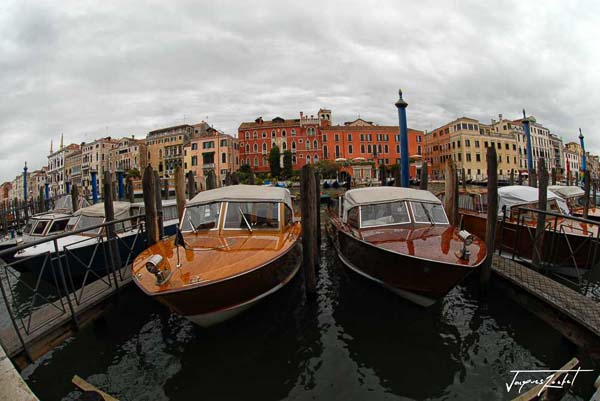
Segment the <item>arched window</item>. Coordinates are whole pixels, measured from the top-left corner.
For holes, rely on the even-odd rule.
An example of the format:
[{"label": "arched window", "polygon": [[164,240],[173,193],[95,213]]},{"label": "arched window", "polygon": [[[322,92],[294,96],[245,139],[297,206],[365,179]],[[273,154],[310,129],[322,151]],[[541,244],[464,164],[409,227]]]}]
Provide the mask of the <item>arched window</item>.
[{"label": "arched window", "polygon": [[159,158],[162,158],[162,149],[159,149]]},{"label": "arched window", "polygon": [[263,143],[262,146],[263,153],[266,153],[267,149],[267,144],[265,143]]},{"label": "arched window", "polygon": [[256,131],[254,131],[253,134],[253,139],[257,139],[258,137],[258,135]]},{"label": "arched window", "polygon": [[282,142],[282,148],[284,151],[287,150],[287,146],[286,142]]},{"label": "arched window", "polygon": [[254,166],[258,166],[258,159],[256,156],[254,159]]},{"label": "arched window", "polygon": [[291,132],[291,136],[296,136],[296,132],[295,129],[292,129]]},{"label": "arched window", "polygon": [[326,145],[324,146],[323,147],[323,151],[324,159],[327,159],[328,157],[328,149]]},{"label": "arched window", "polygon": [[267,134],[266,131],[263,131],[262,134],[262,138],[267,138]]},{"label": "arched window", "polygon": [[295,141],[292,141],[292,142],[291,146],[292,150],[296,150],[296,145]]},{"label": "arched window", "polygon": [[245,133],[245,139],[249,139],[250,137],[250,133],[251,132],[247,131]]},{"label": "arched window", "polygon": [[285,138],[286,136],[286,131],[284,130],[282,130],[281,136]]},{"label": "arched window", "polygon": [[306,150],[310,150],[311,146],[310,141],[307,140],[305,144],[305,146]]},{"label": "arched window", "polygon": [[315,154],[313,158],[315,164],[316,163],[319,161],[318,155]]},{"label": "arched window", "polygon": [[258,152],[258,145],[255,143],[253,147],[253,150],[255,153]]},{"label": "arched window", "polygon": [[306,158],[306,163],[309,164],[311,163],[311,160],[310,155],[307,155]]},{"label": "arched window", "polygon": [[272,130],[271,134],[273,139],[274,138],[276,137],[276,131],[274,130]]},{"label": "arched window", "polygon": [[250,152],[250,148],[249,144],[246,144],[246,153],[249,153]]},{"label": "arched window", "polygon": [[318,149],[318,142],[315,140],[313,143],[313,147],[314,149]]}]

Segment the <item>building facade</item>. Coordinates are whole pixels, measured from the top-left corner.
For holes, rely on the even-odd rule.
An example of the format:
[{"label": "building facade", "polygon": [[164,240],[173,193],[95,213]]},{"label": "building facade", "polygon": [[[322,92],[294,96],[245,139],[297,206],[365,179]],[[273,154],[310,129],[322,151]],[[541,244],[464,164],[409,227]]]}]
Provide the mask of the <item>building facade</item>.
[{"label": "building facade", "polygon": [[201,183],[210,170],[214,171],[217,177],[218,185],[222,185],[227,174],[239,170],[240,164],[239,146],[238,139],[211,128],[207,130],[204,134],[195,135],[184,148],[184,167],[185,171],[192,171],[195,176]]},{"label": "building facade", "polygon": [[114,144],[110,154],[108,167],[110,171],[115,171],[120,170],[126,172],[132,170],[136,170],[141,173],[143,169],[147,166],[147,159],[146,140],[137,140],[133,135],[130,137],[124,137]]},{"label": "building facade", "polygon": [[290,150],[292,154],[292,163],[295,170],[301,169],[304,165],[317,162],[323,158],[321,134],[322,129],[331,125],[332,110],[320,109],[316,117],[305,115],[301,111],[298,119],[284,119],[280,117],[276,117],[271,120],[264,120],[261,116],[253,122],[244,122],[238,127],[239,150],[241,164],[250,165],[255,172],[270,172],[268,156],[272,148],[276,145],[280,150],[282,160],[284,151]]},{"label": "building facade", "polygon": [[98,194],[102,194],[102,181],[104,172],[109,170],[109,159],[113,146],[119,142],[111,137],[104,137],[88,143],[82,143],[81,147],[82,151],[81,178],[81,186],[85,195],[90,195],[92,191],[92,179],[91,172],[97,172],[96,181],[98,190]]},{"label": "building facade", "polygon": [[81,188],[82,172],[82,152],[81,148],[75,151],[74,151],[65,157],[65,174],[66,180],[69,184],[69,189],[74,184]]},{"label": "building facade", "polygon": [[10,204],[12,197],[12,183],[10,182],[5,182],[0,185],[0,206],[7,208],[11,205]]},{"label": "building facade", "polygon": [[57,196],[67,192],[65,169],[65,160],[70,154],[79,150],[80,146],[76,144],[71,144],[67,146],[63,146],[63,138],[61,135],[61,142],[58,150],[53,151],[51,142],[50,154],[48,155],[47,176],[47,181],[49,185],[51,197]]},{"label": "building facade", "polygon": [[30,182],[33,199],[37,199],[40,195],[45,196],[46,173],[47,167],[42,168],[34,171],[30,173]]},{"label": "building facade", "polygon": [[[554,160],[554,147],[553,143],[554,139],[550,137],[550,130],[536,121],[535,117],[529,116],[533,167],[533,169],[537,169],[538,159],[543,158],[547,161]],[[524,173],[528,173],[527,141],[523,126],[522,120],[511,120],[503,119],[501,113],[499,121],[493,121],[492,125],[497,133],[506,133],[514,135],[516,139],[519,153],[519,170]]]},{"label": "building facade", "polygon": [[578,181],[580,173],[581,168],[582,154],[583,154],[582,149],[579,143],[575,142],[569,142],[565,144],[564,152],[565,156],[565,168],[567,176],[574,180]]}]

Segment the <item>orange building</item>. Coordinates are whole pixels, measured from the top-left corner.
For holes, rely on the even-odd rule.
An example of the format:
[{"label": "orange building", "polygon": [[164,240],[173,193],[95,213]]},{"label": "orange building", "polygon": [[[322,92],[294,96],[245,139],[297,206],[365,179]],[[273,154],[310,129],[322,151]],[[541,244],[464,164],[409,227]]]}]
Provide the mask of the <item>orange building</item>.
[{"label": "orange building", "polygon": [[[365,181],[377,177],[377,171],[372,171],[372,164],[389,166],[399,164],[401,159],[399,126],[380,126],[368,121],[359,118],[351,122],[347,122],[342,125],[328,126],[321,128],[321,137],[323,145],[323,158],[345,163],[348,167],[343,170],[358,181]],[[412,179],[419,177],[422,165],[422,156],[424,149],[424,132],[416,130],[408,129],[410,168],[409,174]]]}]

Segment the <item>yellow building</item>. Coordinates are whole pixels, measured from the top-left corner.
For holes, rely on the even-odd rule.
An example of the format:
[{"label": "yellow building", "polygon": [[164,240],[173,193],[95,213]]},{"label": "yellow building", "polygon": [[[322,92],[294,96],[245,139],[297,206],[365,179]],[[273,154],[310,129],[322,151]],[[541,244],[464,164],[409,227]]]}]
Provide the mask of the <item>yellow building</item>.
[{"label": "yellow building", "polygon": [[185,146],[184,151],[185,162],[184,165],[185,171],[192,171],[198,181],[202,182],[207,172],[213,169],[217,177],[219,187],[224,181],[227,173],[231,173],[239,170],[240,164],[238,139],[218,131],[210,127],[206,133],[196,136],[190,140],[189,144]]},{"label": "yellow building", "polygon": [[135,169],[141,172],[147,165],[147,159],[146,140],[137,140],[133,135],[130,137],[125,137],[119,140],[118,143],[114,144],[109,157],[109,170],[114,171],[121,170],[125,172]]}]

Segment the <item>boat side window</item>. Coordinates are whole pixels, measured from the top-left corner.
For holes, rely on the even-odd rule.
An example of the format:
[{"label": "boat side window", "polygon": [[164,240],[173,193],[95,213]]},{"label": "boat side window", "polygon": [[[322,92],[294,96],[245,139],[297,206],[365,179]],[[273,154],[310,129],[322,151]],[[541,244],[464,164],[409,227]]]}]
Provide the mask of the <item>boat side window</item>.
[{"label": "boat side window", "polygon": [[168,206],[163,206],[163,221],[167,222],[166,221],[178,219],[177,212],[177,205],[170,205]]},{"label": "boat side window", "polygon": [[355,207],[353,208],[352,208],[348,211],[347,222],[350,225],[356,228],[360,228],[359,215],[359,207]]},{"label": "boat side window", "polygon": [[181,230],[189,232],[190,231],[206,230],[208,229],[217,228],[219,222],[219,218],[221,206],[220,202],[212,203],[185,207],[185,210],[181,225]]},{"label": "boat side window", "polygon": [[293,223],[293,219],[292,210],[286,205],[284,205],[284,224],[287,226],[291,225]]},{"label": "boat side window", "polygon": [[49,221],[47,220],[40,220],[34,228],[33,227],[32,235],[43,235],[44,232],[49,223]]},{"label": "boat side window", "polygon": [[66,230],[69,231],[73,231],[79,219],[79,216],[72,216],[68,221]]},{"label": "boat side window", "polygon": [[48,232],[48,234],[55,234],[64,232],[66,230],[69,219],[63,219],[59,220],[54,220]]},{"label": "boat side window", "polygon": [[416,223],[441,224],[448,224],[448,220],[442,205],[438,204],[422,202],[410,202],[414,217]]},{"label": "boat side window", "polygon": [[[81,215],[76,227],[75,226],[75,230],[79,230],[88,228],[97,225],[104,223],[104,218],[99,216],[91,216]],[[100,233],[101,227],[97,228],[92,228],[83,232],[83,234],[97,235]]]},{"label": "boat side window", "polygon": [[24,233],[22,234],[30,234],[32,229],[33,224],[38,220],[30,219],[25,226],[22,232]]},{"label": "boat side window", "polygon": [[479,204],[477,196],[474,195],[469,193],[459,193],[459,208],[471,211],[475,211],[479,212]]},{"label": "boat side window", "polygon": [[399,202],[394,202],[371,205],[365,205],[361,206],[361,227],[369,227],[390,225],[410,223],[410,218],[408,212],[407,206],[405,201],[401,201]]},{"label": "boat side window", "polygon": [[279,229],[278,208],[278,203],[274,202],[229,202],[227,208],[224,229],[247,229],[246,221],[250,224],[253,229]]}]

